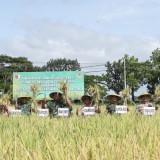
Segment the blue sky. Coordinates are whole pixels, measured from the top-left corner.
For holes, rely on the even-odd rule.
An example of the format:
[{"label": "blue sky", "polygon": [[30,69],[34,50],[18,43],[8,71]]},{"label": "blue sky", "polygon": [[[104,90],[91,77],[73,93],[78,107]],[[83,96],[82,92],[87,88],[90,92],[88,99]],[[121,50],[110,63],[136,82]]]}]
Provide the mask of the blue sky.
[{"label": "blue sky", "polygon": [[[15,1],[6,0],[1,2],[0,9],[0,53],[15,57],[22,56],[26,57],[36,65],[43,65],[52,58],[54,59],[59,58],[77,59],[84,66],[95,64],[103,64],[107,61],[112,61],[120,59],[126,54],[137,57],[140,61],[148,59],[151,55],[151,52],[157,48],[160,48],[160,23],[159,19],[160,15],[160,0],[111,0],[113,1],[105,0],[13,0]],[[83,71],[100,70],[106,69],[102,66],[100,67],[96,67],[85,69]]]},{"label": "blue sky", "polygon": [[68,25],[74,25],[78,27],[86,28],[104,34],[108,33],[112,34],[123,35],[138,35],[156,36],[159,27],[158,20],[160,12],[160,1],[156,0],[122,0],[114,0],[110,1],[104,0],[60,0],[59,1],[53,0],[16,0],[12,3],[10,0],[6,0],[1,3],[0,7],[1,13],[1,36],[5,36],[17,34],[21,34],[25,33],[27,29],[22,25],[27,25],[23,21],[27,20],[28,22],[30,18],[30,20],[41,21],[41,22],[46,21],[57,22]]}]

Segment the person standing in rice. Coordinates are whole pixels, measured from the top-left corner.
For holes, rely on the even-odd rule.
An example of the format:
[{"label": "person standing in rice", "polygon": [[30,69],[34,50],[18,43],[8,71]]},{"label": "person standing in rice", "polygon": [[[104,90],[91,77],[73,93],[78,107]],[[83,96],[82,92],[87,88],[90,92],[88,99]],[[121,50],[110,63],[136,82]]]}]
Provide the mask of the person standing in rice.
[{"label": "person standing in rice", "polygon": [[17,104],[16,109],[20,109],[21,110],[23,115],[27,115],[27,116],[31,115],[32,108],[31,107],[31,102],[30,104],[31,97],[23,96],[22,97],[18,97],[17,100]]},{"label": "person standing in rice", "polygon": [[[136,107],[136,113],[139,114],[143,114],[144,110],[144,107],[154,107],[154,105],[148,101],[151,99],[151,94],[148,93],[148,92],[144,92],[138,96],[138,99],[141,101],[140,104],[139,103]],[[159,108],[156,107],[155,109],[157,110]]]},{"label": "person standing in rice", "polygon": [[49,112],[50,118],[54,117],[58,115],[58,108],[69,108],[70,115],[72,110],[71,102],[67,95],[68,94],[64,94],[63,96],[63,93],[59,91],[56,91],[49,94],[49,95],[52,100],[51,99],[48,103],[47,101],[47,107],[49,110]]},{"label": "person standing in rice", "polygon": [[[121,99],[121,96],[115,93],[111,94],[110,93],[107,97],[107,98],[109,101],[109,103],[106,107],[106,112],[112,115],[113,114],[116,112],[116,107],[117,105],[121,105],[120,100],[121,102],[122,97]],[[127,107],[127,111],[129,111],[128,105]]]},{"label": "person standing in rice", "polygon": [[76,113],[76,115],[84,115],[84,107],[94,107],[95,109],[95,113],[96,113],[100,114],[101,112],[99,105],[97,105],[93,102],[93,98],[90,94],[86,93],[88,94],[84,94],[81,98],[82,101],[84,105],[82,106],[80,110],[77,108]]},{"label": "person standing in rice", "polygon": [[110,94],[106,97],[109,101],[109,103],[106,107],[106,112],[112,115],[113,114],[116,112],[116,105],[120,105],[119,101],[122,99],[121,96],[115,93],[111,94]]}]

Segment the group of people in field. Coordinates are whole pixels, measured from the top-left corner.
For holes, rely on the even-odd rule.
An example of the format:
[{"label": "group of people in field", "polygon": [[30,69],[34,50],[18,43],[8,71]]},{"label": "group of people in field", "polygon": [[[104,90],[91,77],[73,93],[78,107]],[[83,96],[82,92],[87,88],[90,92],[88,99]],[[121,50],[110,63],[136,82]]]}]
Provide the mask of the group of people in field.
[{"label": "group of people in field", "polygon": [[[61,108],[68,108],[71,115],[73,109],[69,98],[67,95],[57,91],[58,92],[53,92],[49,94],[51,100],[46,103],[42,103],[42,108],[44,109],[48,109],[49,111],[49,115],[52,119],[52,117],[56,117],[58,113],[58,109]],[[95,113],[98,114],[102,113],[101,112],[101,110],[100,106],[101,100],[99,100],[99,103],[94,103],[93,97],[89,94],[86,94],[81,97],[82,105],[76,109],[76,115],[79,116],[83,116],[84,114],[84,108],[87,107],[91,107],[95,109]],[[36,110],[32,108],[29,102],[31,99],[31,97],[25,97],[27,96],[23,97],[19,97],[17,100],[17,104],[16,109],[17,109],[21,110],[23,115],[31,115],[31,112],[36,112]],[[124,105],[122,104],[121,103],[121,99],[122,99],[120,95],[113,93],[115,94],[110,94],[106,97],[109,102],[106,106],[106,113],[111,114],[111,115],[115,113],[117,104],[118,105]],[[144,107],[155,107],[157,111],[158,107],[149,102],[151,96],[152,95],[146,92],[144,93],[143,93],[137,98],[142,102],[136,106],[135,112],[138,114],[143,114],[143,111]],[[2,115],[8,116],[9,114],[9,109],[5,106],[1,106],[0,111]],[[129,111],[129,107],[127,105],[127,111]]]}]

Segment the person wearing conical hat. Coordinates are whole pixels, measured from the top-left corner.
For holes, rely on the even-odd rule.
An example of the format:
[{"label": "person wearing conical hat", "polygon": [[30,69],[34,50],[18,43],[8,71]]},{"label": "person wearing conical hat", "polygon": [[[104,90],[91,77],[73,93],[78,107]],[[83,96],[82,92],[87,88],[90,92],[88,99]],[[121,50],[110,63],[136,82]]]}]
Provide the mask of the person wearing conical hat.
[{"label": "person wearing conical hat", "polygon": [[58,108],[69,108],[70,113],[71,115],[72,108],[70,99],[69,99],[65,93],[64,98],[63,97],[63,93],[59,91],[56,91],[49,94],[49,95],[52,100],[50,100],[47,104],[47,108],[49,108],[49,112],[50,118],[57,116],[58,112]]},{"label": "person wearing conical hat", "polygon": [[116,109],[116,105],[119,105],[119,101],[121,100],[121,96],[115,93],[111,94],[109,94],[106,98],[110,101],[109,105],[107,105],[106,109],[107,113],[111,114],[115,113]]},{"label": "person wearing conical hat", "polygon": [[81,97],[81,101],[83,102],[83,105],[80,110],[77,108],[76,113],[78,115],[84,115],[84,107],[94,107],[95,109],[95,113],[100,113],[101,111],[98,105],[97,107],[92,100],[94,98],[88,93],[87,93],[85,94]]},{"label": "person wearing conical hat", "polygon": [[30,101],[31,99],[31,97],[25,96],[20,96],[22,97],[18,97],[17,100],[17,105],[16,109],[18,109],[22,110],[22,114],[25,115],[30,115],[32,110]]},{"label": "person wearing conical hat", "polygon": [[142,114],[144,110],[143,108],[146,107],[153,107],[153,104],[148,101],[151,99],[151,94],[148,93],[148,92],[145,92],[141,93],[138,97],[138,99],[142,102],[136,106],[136,113],[141,113]]}]

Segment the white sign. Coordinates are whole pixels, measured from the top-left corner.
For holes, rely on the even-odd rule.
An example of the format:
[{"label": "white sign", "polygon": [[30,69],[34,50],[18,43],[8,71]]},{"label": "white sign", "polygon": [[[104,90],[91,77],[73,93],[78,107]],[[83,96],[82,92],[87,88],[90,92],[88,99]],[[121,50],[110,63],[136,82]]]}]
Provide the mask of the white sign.
[{"label": "white sign", "polygon": [[69,116],[69,108],[58,108],[58,116],[62,116],[66,117]]},{"label": "white sign", "polygon": [[154,115],[155,113],[155,107],[144,107],[144,115]]},{"label": "white sign", "polygon": [[47,109],[38,109],[37,112],[37,116],[43,117],[47,117],[49,114],[49,110]]},{"label": "white sign", "polygon": [[94,115],[95,113],[95,107],[83,107],[82,112],[82,113],[86,116]]},{"label": "white sign", "polygon": [[127,106],[117,105],[116,105],[115,109],[116,107],[116,113],[118,113],[122,114],[127,113]]},{"label": "white sign", "polygon": [[9,115],[13,117],[17,116],[21,116],[22,115],[22,111],[20,110],[15,110],[11,109],[10,111],[9,109]]}]

